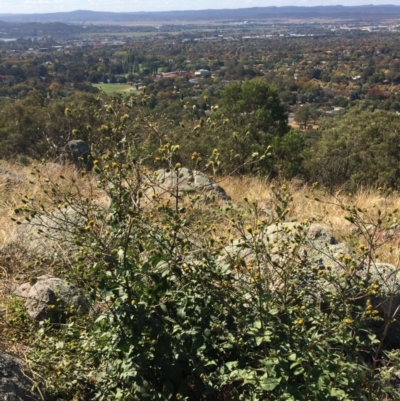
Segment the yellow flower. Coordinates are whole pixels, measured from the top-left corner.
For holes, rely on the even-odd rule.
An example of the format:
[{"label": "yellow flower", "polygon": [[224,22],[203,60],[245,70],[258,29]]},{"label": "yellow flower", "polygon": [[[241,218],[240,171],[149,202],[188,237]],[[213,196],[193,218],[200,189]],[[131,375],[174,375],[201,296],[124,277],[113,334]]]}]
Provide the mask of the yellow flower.
[{"label": "yellow flower", "polygon": [[351,324],[353,321],[349,318],[345,318],[344,321],[345,324]]},{"label": "yellow flower", "polygon": [[134,306],[136,302],[135,300],[132,300],[131,303],[132,306]]},{"label": "yellow flower", "polygon": [[252,232],[252,226],[250,225],[246,225],[245,230],[250,233]]},{"label": "yellow flower", "polygon": [[301,325],[304,323],[304,319],[301,318],[297,320],[296,324]]}]

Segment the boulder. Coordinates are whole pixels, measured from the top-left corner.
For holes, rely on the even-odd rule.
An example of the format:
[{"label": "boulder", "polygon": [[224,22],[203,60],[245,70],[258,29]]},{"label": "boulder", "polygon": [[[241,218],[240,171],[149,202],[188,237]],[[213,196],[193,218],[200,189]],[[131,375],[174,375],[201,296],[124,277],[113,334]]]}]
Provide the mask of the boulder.
[{"label": "boulder", "polygon": [[28,221],[24,221],[16,227],[15,231],[10,236],[7,242],[8,246],[16,245],[35,256],[50,258],[56,253],[63,256],[71,253],[77,249],[74,243],[74,238],[79,228],[85,225],[86,221],[82,215],[73,206],[69,206],[47,213],[39,213]]},{"label": "boulder", "polygon": [[[245,238],[240,238],[235,240],[223,250],[220,260],[232,260],[243,259],[247,262],[252,261],[255,257],[253,248],[246,246],[246,242],[262,245],[263,252],[268,252],[270,259],[276,261],[283,258],[279,254],[280,249],[285,248],[292,250],[295,248],[298,258],[297,263],[304,263],[306,258],[308,262],[321,266],[328,264],[332,264],[332,256],[342,252],[346,253],[350,252],[347,247],[342,244],[338,244],[336,240],[323,224],[315,223],[308,226],[293,222],[284,222],[286,223],[273,224],[267,227],[263,230],[255,235],[250,234]],[[298,249],[298,241],[302,243]]]},{"label": "boulder", "polygon": [[93,161],[91,155],[91,150],[89,145],[85,141],[81,140],[70,140],[65,146],[60,149],[62,155],[62,159],[66,159],[76,167],[79,169],[85,169],[89,171],[93,168]]},{"label": "boulder", "polygon": [[26,298],[26,304],[27,312],[31,318],[37,321],[49,320],[53,322],[61,322],[67,317],[74,314],[85,314],[89,313],[90,305],[80,289],[59,278],[44,275],[39,277],[35,284],[25,283],[19,286],[14,290],[14,294],[21,297]]},{"label": "boulder", "polygon": [[23,372],[23,362],[4,352],[0,352],[0,400],[5,401],[38,401],[39,397],[35,396],[31,389],[32,383]]},{"label": "boulder", "polygon": [[225,200],[231,200],[231,197],[227,194],[223,188],[205,174],[199,171],[193,170],[186,168],[180,168],[176,170],[168,169],[162,169],[155,171],[150,179],[149,188],[145,191],[147,196],[167,194],[174,196],[181,196],[190,193],[198,193],[216,197]]},{"label": "boulder", "polygon": [[24,181],[26,177],[20,174],[15,173],[8,170],[2,167],[0,167],[0,185],[11,186],[19,184]]}]

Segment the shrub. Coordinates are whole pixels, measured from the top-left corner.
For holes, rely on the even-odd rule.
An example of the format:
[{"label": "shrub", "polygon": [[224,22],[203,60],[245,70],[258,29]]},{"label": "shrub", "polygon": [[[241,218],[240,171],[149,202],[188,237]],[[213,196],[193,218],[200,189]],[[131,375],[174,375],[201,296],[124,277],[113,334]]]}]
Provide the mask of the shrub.
[{"label": "shrub", "polygon": [[[392,371],[398,364],[397,352],[383,353],[383,341],[374,334],[371,323],[380,320],[375,313],[371,291],[379,292],[379,286],[369,278],[363,279],[356,274],[354,256],[332,261],[338,270],[317,268],[305,255],[309,222],[305,221],[292,231],[284,224],[292,197],[284,185],[274,188],[275,211],[270,220],[261,218],[257,203],[247,200],[245,209],[238,209],[229,204],[207,203],[196,194],[179,198],[176,191],[148,197],[147,187],[152,186],[151,175],[143,164],[141,144],[120,117],[110,121],[109,150],[97,163],[95,183],[108,193],[111,205],[108,209],[101,208],[88,196],[94,177],[89,177],[87,187],[77,190],[78,198],[71,199],[71,192],[63,196],[60,185],[44,182],[46,192],[57,196],[57,205],[69,202],[86,221],[82,226],[72,225],[72,242],[77,246],[75,259],[53,260],[55,270],[86,289],[93,303],[93,315],[71,317],[65,325],[42,324],[29,356],[34,371],[48,392],[59,399],[136,400],[373,400],[396,399],[398,395],[391,385]],[[169,168],[179,170],[177,145],[163,144],[159,150]],[[20,209],[29,215],[47,213],[44,205],[25,197],[25,206]],[[349,219],[363,227],[363,214],[349,208]],[[367,244],[371,250],[362,261],[367,262],[374,258],[374,237],[369,235]],[[271,240],[269,228],[274,221],[281,236]],[[114,103],[114,115],[119,116],[120,103]],[[385,330],[391,324],[388,319],[384,324]],[[215,152],[209,162],[216,162]]]},{"label": "shrub", "polygon": [[308,177],[312,182],[317,181],[330,188],[336,188],[340,185],[352,190],[362,186],[381,186],[398,188],[400,175],[399,167],[399,154],[397,150],[399,143],[398,129],[400,117],[391,112],[381,111],[375,113],[353,109],[343,117],[328,120],[322,125],[316,139],[312,141],[305,152],[304,159],[304,168]]}]

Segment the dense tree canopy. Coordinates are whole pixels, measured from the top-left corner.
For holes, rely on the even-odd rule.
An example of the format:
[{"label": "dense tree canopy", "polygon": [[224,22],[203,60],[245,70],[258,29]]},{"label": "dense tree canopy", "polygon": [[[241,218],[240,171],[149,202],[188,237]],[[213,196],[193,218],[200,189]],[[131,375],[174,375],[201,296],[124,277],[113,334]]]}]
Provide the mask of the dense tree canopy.
[{"label": "dense tree canopy", "polygon": [[345,185],[353,189],[362,185],[390,186],[398,188],[400,184],[400,116],[390,112],[382,111],[373,113],[365,110],[353,109],[343,117],[328,120],[323,124],[308,150],[305,164],[310,180],[321,182],[329,187],[334,187]]},{"label": "dense tree canopy", "polygon": [[242,167],[250,162],[253,155],[265,155],[272,144],[277,142],[289,131],[288,120],[288,114],[286,106],[282,101],[276,88],[272,86],[263,78],[240,82],[235,81],[226,86],[221,93],[221,101],[219,105],[219,116],[225,123],[218,136],[221,146],[224,151],[225,164],[227,171],[238,168],[242,173],[247,172],[262,171],[269,174],[274,168],[270,159],[266,158],[256,166],[250,163],[250,167]]},{"label": "dense tree canopy", "polygon": [[269,138],[277,135],[280,136],[288,131],[288,115],[286,106],[280,98],[277,89],[269,84],[265,79],[261,78],[242,82],[236,81],[232,82],[222,91],[220,106],[223,112],[229,119],[232,124],[243,132],[250,132],[252,139],[262,141],[262,137]]}]

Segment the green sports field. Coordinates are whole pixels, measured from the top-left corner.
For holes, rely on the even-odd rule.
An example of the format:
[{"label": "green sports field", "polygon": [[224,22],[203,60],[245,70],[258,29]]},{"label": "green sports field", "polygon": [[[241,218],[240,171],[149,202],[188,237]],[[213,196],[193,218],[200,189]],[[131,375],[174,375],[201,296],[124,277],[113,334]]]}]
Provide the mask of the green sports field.
[{"label": "green sports field", "polygon": [[119,93],[126,95],[135,93],[137,91],[135,87],[127,84],[93,84],[93,86],[106,93],[106,94]]}]

